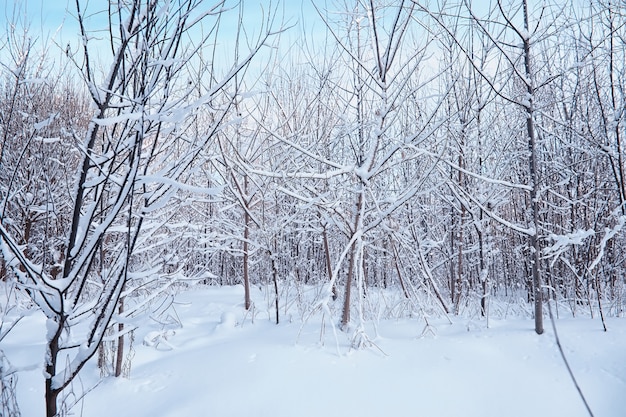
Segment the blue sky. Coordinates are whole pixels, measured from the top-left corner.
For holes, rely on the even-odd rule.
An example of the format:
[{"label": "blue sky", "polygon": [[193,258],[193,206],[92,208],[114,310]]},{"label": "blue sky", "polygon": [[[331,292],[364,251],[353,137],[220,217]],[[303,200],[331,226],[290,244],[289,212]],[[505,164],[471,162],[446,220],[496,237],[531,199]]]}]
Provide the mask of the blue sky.
[{"label": "blue sky", "polygon": [[74,23],[74,19],[67,16],[68,5],[74,13],[74,4],[73,0],[18,0],[12,1],[8,0],[0,11],[0,26],[4,32],[8,24],[17,20],[22,25],[28,24],[31,32],[48,36],[54,34],[60,26],[67,26],[68,23]]},{"label": "blue sky", "polygon": [[[0,31],[4,32],[7,25],[18,20],[22,26],[28,24],[30,33],[40,35],[42,41],[54,37],[60,45],[78,39],[78,26],[75,18],[76,10],[75,0],[7,0],[0,11]],[[302,24],[305,19],[304,26],[309,29],[312,27],[319,28],[323,26],[310,0],[283,0],[279,6],[279,13],[284,13],[285,21],[291,24]],[[261,17],[261,8],[267,10],[271,3],[274,8],[277,2],[266,0],[243,0],[246,18],[246,24],[257,25]],[[81,0],[81,5],[87,5],[88,11],[107,10],[107,0]],[[95,25],[106,25],[106,15],[102,13],[92,17]],[[215,4],[215,0],[205,0],[206,6],[210,7]],[[299,31],[298,28],[292,28],[290,32]],[[226,27],[225,36],[227,36],[229,31]],[[235,1],[226,1],[232,5]],[[234,10],[231,14],[236,15]]]},{"label": "blue sky", "polygon": [[[24,28],[28,26],[28,35],[37,41],[36,48],[46,47],[48,59],[64,55],[68,48],[75,53],[82,47],[76,15],[76,0],[6,0],[0,7],[0,59],[10,63],[12,59],[6,59],[6,35],[9,27],[13,24],[17,25],[16,37],[23,35]],[[292,27],[281,35],[279,54],[285,56],[294,44],[297,48],[303,45],[303,33],[306,33],[307,42],[313,41],[319,46],[327,36],[324,24],[310,0],[242,0],[244,7],[244,24],[247,35],[259,34],[264,14],[271,8],[276,10],[277,16],[275,30],[282,24]],[[219,62],[227,63],[226,68],[234,62],[234,41],[238,24],[238,9],[228,11],[223,17],[218,42],[217,56]],[[89,19],[86,24],[88,30],[106,30],[108,23],[108,0],[80,0],[81,7],[86,8],[85,14]],[[106,69],[110,58],[110,49],[107,42],[108,32],[91,32],[95,35],[90,47],[103,51],[98,53],[99,63]],[[272,48],[264,48],[253,64],[257,71],[263,71],[271,52],[277,52]],[[204,0],[201,7],[212,8],[218,0]],[[236,6],[238,0],[226,0],[226,5],[231,7]],[[326,7],[327,0],[315,0],[322,7]],[[240,53],[247,55],[244,47]]]}]

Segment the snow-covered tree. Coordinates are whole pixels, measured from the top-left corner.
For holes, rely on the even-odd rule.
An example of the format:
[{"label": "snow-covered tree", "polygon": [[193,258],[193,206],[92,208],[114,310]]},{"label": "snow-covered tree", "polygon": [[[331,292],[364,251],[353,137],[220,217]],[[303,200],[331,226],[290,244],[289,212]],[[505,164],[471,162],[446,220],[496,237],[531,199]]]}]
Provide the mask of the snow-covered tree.
[{"label": "snow-covered tree", "polygon": [[[216,35],[225,11],[223,2],[207,5],[195,0],[172,2],[134,0],[108,3],[106,28],[93,27],[90,5],[77,0],[75,11],[82,37],[80,49],[68,55],[82,78],[91,103],[91,118],[85,130],[69,130],[71,141],[59,155],[74,155],[78,159],[71,177],[71,196],[62,200],[69,205],[67,221],[45,239],[34,243],[16,231],[14,219],[3,216],[0,232],[4,259],[17,277],[17,281],[47,317],[47,348],[45,362],[46,413],[49,417],[58,416],[61,394],[95,353],[117,314],[119,336],[123,336],[124,298],[134,290],[136,280],[144,278],[154,266],[154,259],[141,261],[132,255],[156,228],[152,215],[180,190],[186,188],[184,181],[198,156],[225,122],[235,100],[225,88],[237,74],[246,68],[271,34],[269,27],[249,46],[247,53],[220,67],[193,72],[212,49],[211,37]],[[34,132],[22,148],[24,156],[57,141],[39,133],[50,126],[58,115],[53,114],[43,120],[20,121],[20,125]],[[51,217],[54,213],[56,197],[49,186],[39,192],[24,193],[31,200],[18,204],[35,216]],[[192,116],[208,108],[213,114],[212,122],[200,136],[191,135],[188,129]],[[3,183],[2,206],[6,208],[15,197],[14,183]],[[59,242],[53,268],[42,254],[51,249],[51,242]],[[14,178],[29,161],[20,158],[8,178]],[[103,29],[110,35],[105,44],[92,34]],[[6,142],[19,139],[10,132],[4,136]],[[196,193],[207,193],[208,189],[189,187]],[[42,175],[47,184],[59,180]],[[102,73],[97,69],[104,64],[110,68]],[[16,112],[13,117],[24,117]]]}]

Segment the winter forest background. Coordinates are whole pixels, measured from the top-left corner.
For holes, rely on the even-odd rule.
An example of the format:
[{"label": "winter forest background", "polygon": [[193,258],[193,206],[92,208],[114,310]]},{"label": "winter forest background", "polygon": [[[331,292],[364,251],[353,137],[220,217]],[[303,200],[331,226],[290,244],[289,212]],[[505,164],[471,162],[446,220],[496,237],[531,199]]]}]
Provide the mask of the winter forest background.
[{"label": "winter forest background", "polygon": [[[544,318],[553,315],[606,319],[625,315],[626,132],[626,7],[622,2],[546,0],[438,1],[314,1],[292,16],[281,2],[222,2],[196,0],[77,2],[70,2],[65,20],[76,29],[72,36],[38,32],[32,12],[19,2],[4,5],[5,23],[0,41],[0,278],[2,285],[0,343],[35,309],[46,317],[44,371],[46,415],[63,414],[63,394],[93,357],[104,375],[122,376],[129,365],[133,331],[172,294],[202,286],[243,286],[243,308],[252,316],[257,308],[250,291],[261,288],[270,320],[279,324],[287,311],[297,311],[301,322],[318,313],[327,329],[348,334],[354,348],[373,346],[366,324],[381,319],[411,318],[427,325],[432,317],[469,317],[488,326],[490,318],[503,318],[510,312],[533,319],[536,334],[544,333]],[[17,374],[0,351],[3,413],[10,416]]]}]

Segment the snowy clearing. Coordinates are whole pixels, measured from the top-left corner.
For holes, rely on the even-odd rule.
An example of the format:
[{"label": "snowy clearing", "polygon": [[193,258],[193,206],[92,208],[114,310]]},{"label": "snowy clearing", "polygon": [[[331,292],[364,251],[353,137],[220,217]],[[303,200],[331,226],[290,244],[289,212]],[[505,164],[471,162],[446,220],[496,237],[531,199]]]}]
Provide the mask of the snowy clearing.
[{"label": "snowy clearing", "polygon": [[[431,331],[424,332],[423,319],[382,320],[366,329],[373,345],[361,350],[351,349],[348,335],[339,331],[336,340],[328,321],[322,326],[322,316],[314,316],[303,325],[297,318],[275,325],[259,307],[264,304],[265,295],[257,289],[253,293],[257,310],[253,323],[242,307],[243,288],[239,287],[201,287],[177,295],[176,301],[167,312],[183,326],[165,326],[151,319],[136,330],[130,378],[100,378],[95,359],[88,364],[70,392],[70,398],[96,385],[71,412],[82,416],[266,416],[281,417],[306,416],[563,416],[574,417],[588,415],[561,360],[550,325],[543,336],[535,335],[531,319],[490,320],[490,328],[486,328],[485,321],[454,318],[452,326],[444,319],[434,319]],[[626,408],[626,362],[623,355],[626,342],[626,321],[618,318],[608,319],[609,331],[603,333],[600,321],[586,318],[560,318],[557,323],[559,334],[570,363],[596,417],[622,417]],[[1,345],[12,366],[19,367],[18,400],[23,416],[44,416],[42,363],[44,351],[45,319],[41,313],[33,313],[20,322]]]}]

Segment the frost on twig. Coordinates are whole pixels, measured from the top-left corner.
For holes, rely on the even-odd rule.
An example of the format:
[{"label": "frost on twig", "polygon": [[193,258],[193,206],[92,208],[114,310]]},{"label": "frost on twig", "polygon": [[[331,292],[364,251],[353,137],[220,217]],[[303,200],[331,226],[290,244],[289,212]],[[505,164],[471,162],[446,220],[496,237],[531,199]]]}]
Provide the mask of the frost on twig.
[{"label": "frost on twig", "polygon": [[2,350],[0,350],[0,416],[5,417],[19,417],[21,414],[18,405],[16,396],[17,374],[6,358]]}]

